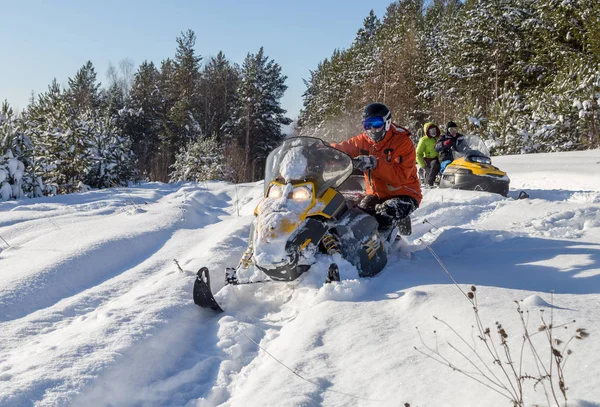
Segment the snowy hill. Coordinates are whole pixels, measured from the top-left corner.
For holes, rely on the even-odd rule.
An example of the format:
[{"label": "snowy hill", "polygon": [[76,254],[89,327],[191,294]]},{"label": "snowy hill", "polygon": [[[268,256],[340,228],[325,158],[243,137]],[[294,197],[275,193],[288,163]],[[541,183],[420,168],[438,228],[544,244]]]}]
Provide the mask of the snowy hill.
[{"label": "snowy hill", "polygon": [[[497,157],[493,162],[511,176],[510,198],[470,191],[426,190],[422,205],[413,215],[413,234],[391,258],[385,270],[373,279],[357,279],[354,267],[338,258],[342,282],[323,285],[329,260],[321,256],[310,272],[293,282],[227,287],[216,296],[227,312],[219,315],[193,305],[191,293],[196,269],[205,265],[212,271],[214,290],[220,288],[224,267],[235,265],[245,248],[254,207],[262,195],[262,182],[235,186],[223,183],[165,185],[156,183],[63,196],[0,203],[0,406],[404,406],[507,406],[511,403],[492,387],[486,387],[424,355],[426,344],[465,370],[477,370],[450,347],[473,346],[485,356],[483,341],[478,339],[472,306],[442,268],[443,264],[465,292],[475,284],[479,316],[498,344],[495,322],[503,324],[514,359],[532,376],[538,371],[529,351],[520,359],[522,331],[515,300],[525,312],[532,333],[538,331],[541,315],[556,325],[576,320],[554,334],[566,342],[578,328],[585,328],[591,337],[572,341],[564,373],[570,406],[600,406],[600,163],[600,150],[579,152]],[[552,394],[547,400],[541,384],[525,381],[525,405],[555,405]],[[543,361],[549,361],[550,349],[543,332],[532,337]],[[522,188],[532,199],[514,200]],[[464,344],[445,323],[462,335]],[[437,262],[428,247],[442,260]]]}]

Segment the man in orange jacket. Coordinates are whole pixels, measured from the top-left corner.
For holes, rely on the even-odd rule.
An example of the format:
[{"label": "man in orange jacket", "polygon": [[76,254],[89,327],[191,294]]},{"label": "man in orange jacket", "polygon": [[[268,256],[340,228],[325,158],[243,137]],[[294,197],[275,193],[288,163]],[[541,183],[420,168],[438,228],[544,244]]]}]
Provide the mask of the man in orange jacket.
[{"label": "man in orange jacket", "polygon": [[376,217],[380,225],[379,229],[383,233],[391,230],[396,222],[405,218],[419,206],[422,198],[420,184],[417,173],[415,148],[411,140],[411,133],[406,129],[392,123],[390,110],[386,105],[379,103],[372,103],[364,108],[362,121],[365,132],[342,143],[333,144],[332,146],[348,154],[353,160],[354,167],[364,172],[367,196],[360,202],[359,207]]}]

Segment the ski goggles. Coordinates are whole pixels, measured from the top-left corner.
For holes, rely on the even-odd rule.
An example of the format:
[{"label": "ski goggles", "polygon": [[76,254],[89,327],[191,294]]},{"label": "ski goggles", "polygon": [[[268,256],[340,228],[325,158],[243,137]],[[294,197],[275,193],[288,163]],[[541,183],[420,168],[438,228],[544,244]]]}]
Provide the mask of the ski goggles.
[{"label": "ski goggles", "polygon": [[362,121],[363,127],[366,130],[374,129],[378,129],[382,128],[385,124],[385,121],[383,117],[375,116],[376,117],[371,117],[367,118]]}]

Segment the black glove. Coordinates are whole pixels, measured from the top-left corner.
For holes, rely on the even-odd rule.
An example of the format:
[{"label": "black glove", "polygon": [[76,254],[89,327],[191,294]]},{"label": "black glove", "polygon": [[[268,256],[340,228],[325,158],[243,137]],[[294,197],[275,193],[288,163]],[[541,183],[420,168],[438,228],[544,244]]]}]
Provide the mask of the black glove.
[{"label": "black glove", "polygon": [[395,219],[401,219],[409,215],[416,208],[414,203],[409,200],[404,200],[397,198],[392,198],[387,200],[381,204],[376,205],[375,210],[378,215],[387,217]]},{"label": "black glove", "polygon": [[354,168],[364,172],[368,170],[372,170],[376,168],[377,164],[377,160],[375,156],[369,155],[360,155],[353,159],[352,160]]},{"label": "black glove", "polygon": [[378,215],[390,218],[395,218],[397,213],[396,207],[394,203],[389,200],[381,204],[376,205],[375,210]]}]

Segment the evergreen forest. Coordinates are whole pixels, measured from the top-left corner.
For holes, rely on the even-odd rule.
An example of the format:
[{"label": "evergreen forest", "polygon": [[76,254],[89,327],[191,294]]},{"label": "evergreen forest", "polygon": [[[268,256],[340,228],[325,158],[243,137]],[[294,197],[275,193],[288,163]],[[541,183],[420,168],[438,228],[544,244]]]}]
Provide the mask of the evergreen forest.
[{"label": "evergreen forest", "polygon": [[373,101],[383,102],[390,107],[394,121],[410,130],[417,138],[426,122],[433,121],[443,129],[447,121],[457,122],[461,133],[478,134],[491,146],[492,154],[514,154],[586,149],[600,146],[599,132],[600,116],[600,1],[595,0],[400,0],[389,5],[384,16],[379,18],[371,12],[348,49],[334,51],[330,57],[320,63],[305,82],[304,106],[295,130],[337,141],[359,132],[362,107]]}]

